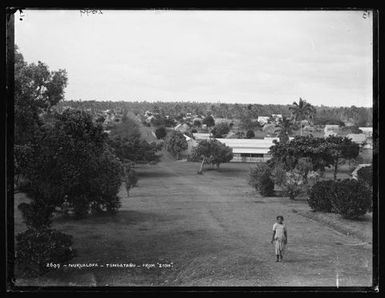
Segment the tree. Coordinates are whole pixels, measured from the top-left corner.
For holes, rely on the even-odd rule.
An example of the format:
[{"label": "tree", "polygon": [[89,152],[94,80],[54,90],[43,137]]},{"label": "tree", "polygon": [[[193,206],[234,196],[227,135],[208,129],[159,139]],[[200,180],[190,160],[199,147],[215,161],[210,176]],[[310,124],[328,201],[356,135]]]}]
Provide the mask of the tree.
[{"label": "tree", "polygon": [[119,137],[123,139],[140,138],[141,134],[140,132],[139,125],[135,120],[129,117],[125,117],[120,124],[116,124],[111,128],[110,137],[113,138]]},{"label": "tree", "polygon": [[354,159],[358,156],[359,152],[359,145],[353,142],[350,138],[330,135],[326,139],[328,153],[331,158],[334,169],[334,180],[338,179],[337,178],[338,167],[341,161]]},{"label": "tree", "polygon": [[230,129],[229,125],[226,123],[220,123],[216,125],[215,126],[212,130],[212,135],[213,133],[214,138],[222,138],[227,134],[229,133]]},{"label": "tree", "polygon": [[289,136],[292,134],[293,130],[293,123],[291,119],[284,117],[283,118],[279,120],[275,127],[275,132],[278,136],[280,140],[280,143],[286,144],[289,140]]},{"label": "tree", "polygon": [[163,127],[158,128],[155,130],[155,134],[158,140],[159,139],[163,139],[165,138],[167,134],[167,129],[166,131],[165,127],[161,126]]},{"label": "tree", "polygon": [[252,130],[256,129],[257,130],[261,130],[262,127],[260,123],[256,120],[252,120],[251,112],[248,110],[247,109],[247,113],[241,116],[240,121],[240,127],[243,129],[248,130]]},{"label": "tree", "polygon": [[40,132],[36,134],[33,146],[33,159],[29,161],[29,166],[25,170],[24,175],[30,182],[30,188],[28,193],[33,202],[40,202],[41,209],[39,214],[40,218],[44,208],[48,210],[61,206],[65,199],[74,207],[75,214],[79,217],[85,216],[88,212],[91,203],[103,202],[104,206],[111,212],[115,208],[109,208],[116,202],[120,184],[122,166],[114,155],[110,153],[107,143],[107,136],[100,125],[94,123],[90,115],[84,112],[76,110],[67,110],[60,114],[55,114],[54,121],[43,126]]},{"label": "tree", "polygon": [[258,191],[259,191],[262,196],[270,196],[274,194],[274,183],[272,179],[271,178],[271,170],[266,163],[258,162],[255,167],[251,168],[250,167],[249,176],[249,184],[253,187]]},{"label": "tree", "polygon": [[373,184],[373,168],[370,164],[370,166],[363,167],[358,170],[357,172],[357,176],[358,180],[364,183],[370,188],[372,188]]},{"label": "tree", "polygon": [[255,134],[253,130],[248,130],[246,133],[246,138],[250,139],[255,137]]},{"label": "tree", "polygon": [[165,147],[167,151],[168,151],[174,155],[176,155],[177,159],[179,159],[180,155],[180,153],[188,148],[188,144],[185,137],[182,132],[177,131],[173,131],[167,135],[165,142]]},{"label": "tree", "polygon": [[202,121],[202,125],[203,124],[207,125],[207,127],[211,127],[215,126],[215,122],[214,118],[210,115],[206,116]]},{"label": "tree", "polygon": [[32,139],[35,132],[43,123],[40,117],[42,113],[50,112],[52,107],[60,101],[64,99],[64,90],[67,85],[67,73],[63,68],[56,71],[50,71],[47,65],[39,61],[37,65],[33,63],[29,64],[25,62],[23,56],[18,50],[17,46],[15,46],[15,87],[14,91],[15,101],[14,105],[15,135],[15,144],[26,144]]},{"label": "tree", "polygon": [[283,191],[289,198],[293,200],[302,193],[309,191],[310,187],[315,184],[318,180],[318,175],[310,169],[312,169],[311,165],[309,161],[304,159],[299,161],[295,167],[287,169],[285,165],[281,163],[275,164],[271,172],[272,177],[275,184],[281,187]]},{"label": "tree", "polygon": [[117,157],[123,162],[131,161],[132,162],[157,163],[161,156],[157,153],[162,149],[162,143],[158,144],[154,142],[150,143],[136,136],[128,138],[123,136],[123,138],[118,136],[119,137],[110,137],[108,142],[113,149]]},{"label": "tree", "polygon": [[295,120],[296,121],[300,122],[300,133],[302,137],[302,125],[301,121],[310,119],[314,116],[316,111],[314,107],[301,98],[299,98],[299,102],[298,103],[294,102],[293,103],[289,108]]},{"label": "tree", "polygon": [[199,128],[199,126],[200,128],[202,124],[200,120],[196,119],[193,121],[193,125]]},{"label": "tree", "polygon": [[282,163],[287,171],[292,170],[296,167],[300,158],[310,158],[311,162],[313,166],[313,170],[318,171],[324,171],[324,167],[328,167],[333,164],[333,159],[330,153],[328,144],[324,138],[316,138],[312,136],[296,136],[294,139],[287,143],[275,142],[274,140],[274,145],[270,148],[270,152],[273,158],[267,162],[273,166],[276,164]]},{"label": "tree", "polygon": [[215,139],[208,140],[203,140],[199,142],[198,146],[193,149],[193,154],[192,160],[203,160],[203,164],[209,164],[212,166],[216,165],[217,169],[221,165],[219,164],[229,162],[233,157],[232,148],[229,147]]}]

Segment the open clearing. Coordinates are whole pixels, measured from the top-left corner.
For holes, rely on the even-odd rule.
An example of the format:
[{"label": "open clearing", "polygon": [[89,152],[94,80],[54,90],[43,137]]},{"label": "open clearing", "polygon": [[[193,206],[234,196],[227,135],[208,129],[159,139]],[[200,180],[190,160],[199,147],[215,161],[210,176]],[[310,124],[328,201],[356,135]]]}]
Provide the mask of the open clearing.
[{"label": "open clearing", "polygon": [[[306,203],[281,197],[265,198],[261,197],[247,185],[247,175],[250,164],[223,164],[218,171],[208,171],[203,175],[196,174],[200,164],[180,161],[169,161],[150,166],[144,165],[138,166],[139,186],[133,189],[128,198],[123,186],[120,192],[122,207],[117,215],[92,217],[78,221],[61,217],[54,221],[53,227],[74,236],[74,247],[79,255],[70,263],[84,263],[169,264],[169,268],[118,268],[56,269],[37,279],[17,278],[16,285],[141,286],[337,286],[372,286],[372,248],[370,242],[363,242],[355,238],[346,236],[318,222],[300,215],[295,208],[304,208]],[[283,215],[288,229],[289,241],[287,253],[282,263],[276,263],[271,240],[271,229],[277,215]],[[24,229],[19,212],[15,207],[15,233]],[[17,194],[14,206],[21,202],[23,194]]]}]

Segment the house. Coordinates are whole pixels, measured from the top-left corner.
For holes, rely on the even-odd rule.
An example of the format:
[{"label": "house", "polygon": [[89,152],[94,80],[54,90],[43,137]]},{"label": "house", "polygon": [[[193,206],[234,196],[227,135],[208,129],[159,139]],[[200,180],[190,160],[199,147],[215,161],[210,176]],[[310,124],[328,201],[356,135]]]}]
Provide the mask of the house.
[{"label": "house", "polygon": [[283,118],[282,114],[272,114],[272,117],[276,123],[280,123],[278,122],[283,119]]},{"label": "house", "polygon": [[146,118],[152,116],[153,115],[150,111],[146,111],[144,114],[144,115]]},{"label": "house", "polygon": [[329,136],[330,135],[337,135],[337,134],[339,130],[339,125],[325,125],[324,130],[324,136],[325,138]]},{"label": "house", "polygon": [[269,116],[258,116],[257,121],[262,125],[264,125],[268,123],[270,118]]},{"label": "house", "polygon": [[367,138],[365,134],[361,133],[362,134],[349,134],[345,137],[352,139],[351,140],[354,142],[360,145],[361,146],[363,146],[366,142]]},{"label": "house", "polygon": [[371,127],[359,127],[360,130],[366,135],[368,136],[366,137],[372,137],[373,132],[373,128]]},{"label": "house", "polygon": [[269,153],[270,147],[274,145],[273,140],[276,138],[262,139],[228,139],[218,138],[217,140],[233,149],[233,158],[230,162],[264,162],[270,159],[271,157]]},{"label": "house", "polygon": [[188,131],[190,127],[186,123],[180,124],[179,124],[173,129],[179,131],[183,133],[187,132]]},{"label": "house", "polygon": [[195,139],[195,140],[199,141],[202,140],[206,140],[210,139],[211,135],[211,133],[193,133],[193,135]]},{"label": "house", "polygon": [[155,117],[154,115],[151,115],[147,117],[145,121],[146,121],[146,123],[150,124],[151,122]]}]

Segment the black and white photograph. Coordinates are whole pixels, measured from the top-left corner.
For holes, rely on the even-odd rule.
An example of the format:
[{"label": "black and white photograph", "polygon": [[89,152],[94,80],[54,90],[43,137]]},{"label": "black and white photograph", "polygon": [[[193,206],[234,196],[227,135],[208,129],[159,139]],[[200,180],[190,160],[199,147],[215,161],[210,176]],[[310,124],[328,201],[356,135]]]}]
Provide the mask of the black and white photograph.
[{"label": "black and white photograph", "polygon": [[129,288],[133,287],[174,288],[241,287],[256,288],[326,288],[330,289],[357,288],[378,291],[376,253],[377,187],[376,183],[378,146],[376,108],[376,11],[357,9],[236,10],[228,9],[64,9],[25,8],[13,10],[7,21],[7,58],[8,90],[13,110],[12,149],[8,163],[12,192],[6,203],[11,205],[7,229],[12,231],[11,247],[15,258],[8,269],[12,289],[35,288]]}]

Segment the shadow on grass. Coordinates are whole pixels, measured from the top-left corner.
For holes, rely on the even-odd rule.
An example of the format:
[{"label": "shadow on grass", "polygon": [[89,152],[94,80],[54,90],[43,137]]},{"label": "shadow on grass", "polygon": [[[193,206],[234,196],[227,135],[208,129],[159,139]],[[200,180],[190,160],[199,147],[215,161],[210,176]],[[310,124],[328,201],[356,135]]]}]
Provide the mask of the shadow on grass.
[{"label": "shadow on grass", "polygon": [[159,222],[170,221],[175,220],[175,216],[168,216],[150,212],[142,212],[131,210],[122,210],[113,215],[109,214],[105,214],[91,215],[83,219],[76,219],[71,216],[57,216],[54,221],[54,223],[59,224],[84,225],[90,225],[88,224],[97,225],[115,224],[124,225],[134,225],[139,224],[143,222]]},{"label": "shadow on grass", "polygon": [[152,171],[146,171],[138,170],[137,173],[138,177],[141,178],[157,178],[161,177],[162,178],[166,178],[178,176],[177,174],[171,172],[167,172],[163,170],[155,170],[155,169]]}]

